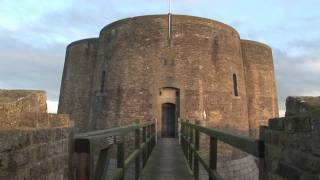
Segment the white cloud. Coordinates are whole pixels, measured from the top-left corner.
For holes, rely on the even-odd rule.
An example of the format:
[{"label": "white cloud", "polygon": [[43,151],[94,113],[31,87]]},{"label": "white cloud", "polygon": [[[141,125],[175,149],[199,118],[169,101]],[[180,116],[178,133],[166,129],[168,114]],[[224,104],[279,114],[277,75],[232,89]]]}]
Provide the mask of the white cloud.
[{"label": "white cloud", "polygon": [[279,117],[284,117],[285,116],[285,112],[287,112],[283,109],[280,109],[279,112]]},{"label": "white cloud", "polygon": [[55,101],[47,100],[47,104],[48,112],[51,113],[57,113],[58,107],[58,101]]}]

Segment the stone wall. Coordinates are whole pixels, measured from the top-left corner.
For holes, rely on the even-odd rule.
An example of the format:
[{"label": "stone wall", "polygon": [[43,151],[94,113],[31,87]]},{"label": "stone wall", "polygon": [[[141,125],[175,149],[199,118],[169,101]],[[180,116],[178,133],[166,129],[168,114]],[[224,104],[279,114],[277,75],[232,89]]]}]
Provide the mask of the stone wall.
[{"label": "stone wall", "polygon": [[11,114],[9,115],[11,116],[3,117],[0,120],[0,130],[5,129],[29,128],[46,128],[64,126],[69,124],[69,116],[64,114],[52,114],[48,113],[32,112],[19,112],[21,113]]},{"label": "stone wall", "polygon": [[14,114],[20,112],[47,112],[46,96],[46,92],[45,91],[35,90],[6,90],[0,89],[0,106],[1,116],[4,114]]},{"label": "stone wall", "polygon": [[0,180],[32,180],[36,179],[57,180],[67,180],[69,175],[69,159],[71,151],[71,138],[73,130],[73,125],[68,116],[61,114],[46,114],[46,103],[45,92],[25,91],[21,90],[9,91],[5,90],[0,92],[0,118]]},{"label": "stone wall", "polygon": [[320,104],[319,97],[289,97],[286,102],[287,110],[286,117],[282,118],[270,119],[268,127],[262,128],[262,136],[265,142],[266,168],[266,173],[267,179],[288,180],[320,180],[320,111],[319,106]]},{"label": "stone wall", "polygon": [[25,117],[18,118],[22,112],[32,112],[45,113],[47,112],[46,95],[45,91],[25,90],[0,90],[0,127],[3,128],[19,127],[23,127],[22,123],[27,125],[28,121]]},{"label": "stone wall", "polygon": [[9,130],[0,130],[0,180],[14,180],[18,179],[29,180],[37,179],[58,180],[67,180],[69,175],[69,157],[70,149],[69,145],[71,130],[71,128],[67,127],[43,128],[17,129]]}]

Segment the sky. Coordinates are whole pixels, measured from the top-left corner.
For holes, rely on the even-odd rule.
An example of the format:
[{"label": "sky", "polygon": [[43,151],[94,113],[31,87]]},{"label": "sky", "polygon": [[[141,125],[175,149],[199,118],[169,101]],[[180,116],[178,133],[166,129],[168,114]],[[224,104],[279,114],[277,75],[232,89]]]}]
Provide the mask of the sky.
[{"label": "sky", "polygon": [[[43,1],[35,0],[0,0],[0,89],[38,89],[47,91],[48,99],[48,111],[56,112],[58,103],[66,46],[73,41],[91,37],[97,37],[101,28],[114,21],[128,17],[150,14],[168,14],[168,0],[47,0]],[[204,17],[220,21],[234,27],[240,34],[241,38],[260,41],[272,47],[275,67],[280,114],[283,114],[285,109],[285,97],[290,96],[320,96],[320,0],[222,0],[171,0],[172,13]]]}]

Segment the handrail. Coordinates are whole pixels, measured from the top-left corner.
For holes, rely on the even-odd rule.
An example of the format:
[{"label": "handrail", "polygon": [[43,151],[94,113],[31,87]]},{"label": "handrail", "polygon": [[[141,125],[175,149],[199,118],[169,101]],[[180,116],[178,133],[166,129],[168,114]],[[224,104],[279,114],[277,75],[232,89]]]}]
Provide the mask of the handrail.
[{"label": "handrail", "polygon": [[[135,161],[135,179],[138,179],[140,174],[140,158],[142,154],[142,162],[144,167],[156,143],[156,139],[155,121],[147,121],[149,122],[137,123],[131,125],[109,129],[104,130],[100,130],[78,134],[74,136],[75,147],[75,151],[79,156],[80,161],[79,164],[78,175],[75,179],[82,180],[100,180],[105,179],[105,169],[107,169],[108,162],[110,158],[110,150],[113,146],[117,146],[117,168],[113,171],[110,179],[123,179],[126,170],[131,163]],[[135,131],[135,150],[129,154],[125,160],[125,147],[124,136],[130,132]],[[97,162],[94,162],[94,156],[96,151],[100,152],[98,154]],[[142,141],[139,139],[142,134]]]},{"label": "handrail", "polygon": [[[264,142],[260,140],[252,139],[248,137],[233,134],[216,129],[207,127],[200,126],[198,120],[196,124],[192,124],[187,120],[184,121],[180,120],[181,124],[181,130],[180,134],[181,144],[184,153],[189,163],[190,168],[193,168],[195,180],[199,180],[199,161],[208,173],[210,180],[222,180],[223,178],[218,174],[216,170],[217,166],[217,144],[218,140],[230,145],[241,150],[250,154],[263,160],[264,156]],[[199,150],[200,144],[200,133],[208,135],[210,139],[209,154],[209,164],[207,159],[201,154]],[[262,176],[258,177],[262,179]]]}]

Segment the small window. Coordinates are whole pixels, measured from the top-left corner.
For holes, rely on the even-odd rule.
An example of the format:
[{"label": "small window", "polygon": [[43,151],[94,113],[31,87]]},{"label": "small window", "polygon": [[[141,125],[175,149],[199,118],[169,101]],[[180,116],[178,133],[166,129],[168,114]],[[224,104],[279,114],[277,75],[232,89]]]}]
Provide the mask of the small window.
[{"label": "small window", "polygon": [[100,92],[103,92],[104,90],[105,83],[104,85],[105,82],[105,79],[106,71],[102,71],[101,80]]},{"label": "small window", "polygon": [[238,96],[238,91],[237,82],[237,78],[236,74],[233,74],[233,80],[234,94],[236,96]]}]

